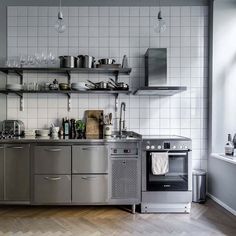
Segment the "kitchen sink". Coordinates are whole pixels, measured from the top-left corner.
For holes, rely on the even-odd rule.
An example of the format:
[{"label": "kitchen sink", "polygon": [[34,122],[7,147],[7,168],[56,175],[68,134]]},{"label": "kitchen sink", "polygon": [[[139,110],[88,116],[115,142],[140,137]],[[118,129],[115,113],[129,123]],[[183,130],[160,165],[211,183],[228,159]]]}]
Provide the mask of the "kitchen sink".
[{"label": "kitchen sink", "polygon": [[118,131],[117,131],[113,132],[113,133],[111,137],[114,139],[132,139],[136,140],[137,139],[141,139],[142,137],[141,135],[132,131],[122,131],[122,135],[121,133],[120,135]]}]

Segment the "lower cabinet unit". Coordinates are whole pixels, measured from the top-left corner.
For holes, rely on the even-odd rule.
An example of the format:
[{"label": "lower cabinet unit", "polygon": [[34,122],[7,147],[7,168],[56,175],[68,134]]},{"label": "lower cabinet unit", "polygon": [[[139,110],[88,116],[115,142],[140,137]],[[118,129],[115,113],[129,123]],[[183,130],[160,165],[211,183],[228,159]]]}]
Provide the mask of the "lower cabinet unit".
[{"label": "lower cabinet unit", "polygon": [[5,187],[4,200],[9,201],[30,201],[30,145],[26,144],[10,144],[5,146],[5,153],[4,170],[5,174],[4,183]]},{"label": "lower cabinet unit", "polygon": [[138,164],[137,158],[131,159],[121,159],[117,158],[112,160],[112,172],[111,179],[112,177],[111,186],[111,198],[120,200],[125,199],[138,199],[139,197],[139,189],[140,191],[139,185]]},{"label": "lower cabinet unit", "polygon": [[34,178],[34,203],[45,204],[57,204],[61,203],[62,204],[71,203],[71,176],[69,175],[35,175]]},{"label": "lower cabinet unit", "polygon": [[72,175],[72,203],[88,204],[92,204],[92,203],[96,204],[100,204],[105,203],[108,201],[108,175],[104,175],[103,174],[99,175]]},{"label": "lower cabinet unit", "polygon": [[0,147],[0,199],[1,201],[4,200],[4,147],[2,144]]}]

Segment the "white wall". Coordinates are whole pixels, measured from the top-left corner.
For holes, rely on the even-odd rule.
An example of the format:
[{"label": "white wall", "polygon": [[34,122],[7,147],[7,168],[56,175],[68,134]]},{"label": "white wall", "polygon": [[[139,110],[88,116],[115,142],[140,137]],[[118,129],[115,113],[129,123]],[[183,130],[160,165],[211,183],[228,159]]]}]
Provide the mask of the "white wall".
[{"label": "white wall", "polygon": [[[207,168],[207,93],[207,34],[208,26],[207,7],[203,6],[181,7],[165,7],[161,9],[168,26],[167,31],[160,36],[153,32],[153,20],[159,10],[155,7],[65,7],[63,11],[69,28],[65,34],[58,35],[53,27],[57,13],[57,7],[8,7],[8,58],[23,54],[33,54],[38,51],[52,52],[56,55],[75,54],[91,54],[98,58],[107,57],[112,57],[120,62],[124,54],[128,55],[132,72],[130,76],[123,76],[120,80],[128,82],[133,90],[144,84],[144,62],[143,55],[148,47],[168,47],[168,82],[172,85],[184,85],[189,88],[186,92],[170,97],[153,97],[121,96],[120,101],[127,102],[127,128],[143,134],[178,134],[193,138],[193,167]],[[64,116],[81,118],[86,109],[103,109],[107,112],[114,112],[114,97],[102,95],[75,95],[72,99],[72,110],[68,114],[66,97],[47,95],[25,95],[25,112],[19,111],[19,102],[17,97],[9,96],[7,114],[8,118],[18,118],[24,121],[28,128],[46,127],[52,122],[58,122]],[[66,77],[50,74],[27,74],[26,81],[42,82],[56,78],[64,82]],[[107,79],[107,75],[82,74],[73,76],[73,81],[84,81],[88,78],[95,81]],[[12,81],[17,78],[11,77]]]}]

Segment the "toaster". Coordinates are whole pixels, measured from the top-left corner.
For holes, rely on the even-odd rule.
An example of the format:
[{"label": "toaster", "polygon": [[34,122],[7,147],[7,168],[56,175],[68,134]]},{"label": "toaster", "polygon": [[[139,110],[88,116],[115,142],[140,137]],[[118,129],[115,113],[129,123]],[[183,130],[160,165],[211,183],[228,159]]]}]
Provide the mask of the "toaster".
[{"label": "toaster", "polygon": [[23,122],[19,120],[4,120],[2,124],[2,130],[4,133],[11,134],[15,136],[24,136],[25,127]]}]

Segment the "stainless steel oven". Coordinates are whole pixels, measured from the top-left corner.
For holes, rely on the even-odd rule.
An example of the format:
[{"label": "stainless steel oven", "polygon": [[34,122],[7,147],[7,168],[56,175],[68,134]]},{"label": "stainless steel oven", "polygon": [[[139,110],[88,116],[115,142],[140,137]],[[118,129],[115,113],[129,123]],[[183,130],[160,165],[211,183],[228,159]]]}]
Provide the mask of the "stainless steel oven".
[{"label": "stainless steel oven", "polygon": [[168,151],[169,167],[169,171],[167,174],[163,175],[154,175],[152,172],[152,160],[151,158],[153,153],[158,152],[163,152],[161,151],[147,151],[146,154],[146,173],[147,191],[187,191],[188,189],[188,154],[188,150],[185,150],[181,151]]},{"label": "stainless steel oven", "polygon": [[[179,136],[143,136],[142,149],[142,190],[141,211],[146,213],[151,212],[190,212],[190,205],[192,198],[192,172],[191,143],[191,139]],[[153,174],[152,169],[152,155],[156,153],[168,153],[168,171],[166,174],[160,175]]]}]

